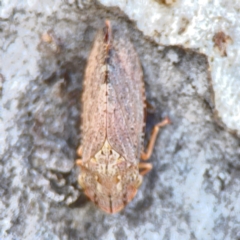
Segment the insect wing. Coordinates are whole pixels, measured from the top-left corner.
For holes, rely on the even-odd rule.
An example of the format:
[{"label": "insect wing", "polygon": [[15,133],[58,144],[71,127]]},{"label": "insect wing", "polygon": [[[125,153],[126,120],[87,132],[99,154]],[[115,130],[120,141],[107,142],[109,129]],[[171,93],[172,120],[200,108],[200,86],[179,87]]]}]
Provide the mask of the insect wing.
[{"label": "insect wing", "polygon": [[97,35],[91,52],[89,58],[88,63],[86,69],[84,81],[83,104],[82,130],[83,138],[83,146],[86,146],[83,148],[82,157],[83,161],[89,160],[95,153],[101,149],[103,145],[106,138],[106,110],[107,106],[106,101],[106,89],[105,76],[106,72],[104,62],[105,56],[106,54],[104,48],[104,36],[101,30]]},{"label": "insect wing", "polygon": [[109,54],[108,74],[107,101],[107,137],[110,144],[116,151],[129,161],[134,161],[139,160],[142,148],[142,144],[144,121],[144,111],[145,97],[142,69],[136,52],[133,46],[129,40],[120,36],[119,32],[114,32]]}]

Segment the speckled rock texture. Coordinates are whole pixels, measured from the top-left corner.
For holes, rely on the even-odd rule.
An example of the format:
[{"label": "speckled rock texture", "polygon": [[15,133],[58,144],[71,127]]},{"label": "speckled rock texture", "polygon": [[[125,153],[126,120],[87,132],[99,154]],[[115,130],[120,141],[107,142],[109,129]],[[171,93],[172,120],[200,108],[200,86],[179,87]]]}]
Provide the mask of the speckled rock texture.
[{"label": "speckled rock texture", "polygon": [[[209,70],[209,58],[195,49],[189,49],[179,46],[160,46],[154,38],[144,35],[134,21],[118,8],[104,6],[97,2],[84,0],[80,1],[12,1],[2,0],[0,7],[0,167],[0,239],[55,240],[95,239],[114,240],[129,239],[214,240],[228,240],[240,238],[240,172],[240,154],[239,139],[232,133],[218,124],[214,117],[215,107],[212,74]],[[164,128],[159,135],[153,154],[150,160],[154,167],[152,171],[145,176],[143,183],[134,200],[120,213],[113,215],[107,215],[93,205],[85,196],[77,183],[77,175],[79,171],[74,164],[76,157],[76,151],[81,139],[80,127],[82,82],[87,59],[96,32],[103,24],[106,18],[121,27],[123,35],[128,35],[138,52],[143,68],[147,99],[153,107],[149,112],[147,120],[146,139],[148,139],[153,125],[166,116],[171,118],[172,124]]]}]

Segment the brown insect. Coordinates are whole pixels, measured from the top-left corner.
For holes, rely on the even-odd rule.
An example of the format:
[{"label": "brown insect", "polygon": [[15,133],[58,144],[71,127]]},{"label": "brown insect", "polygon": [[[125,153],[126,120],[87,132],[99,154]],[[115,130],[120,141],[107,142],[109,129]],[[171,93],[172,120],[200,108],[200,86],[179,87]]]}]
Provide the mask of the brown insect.
[{"label": "brown insect", "polygon": [[145,124],[144,118],[145,106],[145,92],[143,78],[143,74],[137,54],[132,44],[115,29],[111,29],[110,22],[106,21],[106,27],[98,33],[91,51],[86,69],[84,82],[82,122],[82,132],[83,138],[82,143],[77,152],[81,158],[75,162],[81,167],[81,173],[78,179],[79,183],[85,191],[85,193],[95,204],[108,213],[115,213],[121,210],[128,203],[133,199],[142,181],[142,176],[152,169],[152,164],[139,162],[141,156],[141,160],[147,160],[151,155],[159,128],[170,122],[168,118],[159,123],[154,127],[146,153],[142,153],[143,139],[144,135],[143,131]]},{"label": "brown insect", "polygon": [[232,40],[231,37],[227,35],[222,31],[215,33],[215,35],[213,36],[214,48],[219,52],[222,57],[226,57],[227,55],[227,47],[231,42],[232,44]]}]

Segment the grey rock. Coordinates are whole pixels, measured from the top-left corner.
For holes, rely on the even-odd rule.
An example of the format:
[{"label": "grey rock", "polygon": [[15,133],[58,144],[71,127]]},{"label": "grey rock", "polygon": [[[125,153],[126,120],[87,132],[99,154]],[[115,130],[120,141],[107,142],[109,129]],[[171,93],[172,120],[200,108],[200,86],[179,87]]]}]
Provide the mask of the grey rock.
[{"label": "grey rock", "polygon": [[[76,2],[49,1],[45,3],[3,3],[1,11],[0,53],[1,57],[0,80],[0,239],[111,239],[236,239],[240,237],[239,226],[240,195],[239,172],[239,139],[219,126],[213,117],[214,106],[206,56],[177,46],[169,47],[159,46],[144,36],[126,16],[116,8],[107,8],[90,1]],[[122,27],[123,34],[128,34],[136,48],[143,67],[148,101],[154,108],[154,112],[147,115],[146,143],[154,124],[166,116],[170,117],[172,124],[164,128],[159,135],[153,154],[150,160],[154,168],[144,179],[143,184],[134,200],[120,213],[108,216],[92,204],[85,196],[77,181],[78,170],[74,164],[76,157],[76,150],[81,140],[80,126],[82,82],[87,59],[95,34],[106,18]],[[45,40],[48,35],[52,37],[52,43]]]}]

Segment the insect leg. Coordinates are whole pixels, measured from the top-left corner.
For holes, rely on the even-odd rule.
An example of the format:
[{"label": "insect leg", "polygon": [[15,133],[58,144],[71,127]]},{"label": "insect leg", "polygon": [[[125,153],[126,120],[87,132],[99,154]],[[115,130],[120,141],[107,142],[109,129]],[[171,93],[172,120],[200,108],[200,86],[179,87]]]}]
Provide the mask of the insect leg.
[{"label": "insect leg", "polygon": [[155,108],[151,103],[146,100],[145,102],[146,104],[146,109],[147,113],[154,113],[156,109]]},{"label": "insect leg", "polygon": [[82,145],[80,145],[77,150],[77,154],[80,158],[82,155]]},{"label": "insect leg", "polygon": [[146,152],[143,152],[141,155],[141,159],[144,160],[148,160],[150,157],[152,153],[156,139],[158,133],[161,127],[162,127],[170,123],[170,120],[167,116],[164,120],[155,125],[151,134],[151,135],[147,148]]},{"label": "insect leg", "polygon": [[149,172],[152,168],[152,164],[148,163],[139,163],[139,171],[142,176],[143,176]]},{"label": "insect leg", "polygon": [[82,160],[81,159],[77,159],[75,162],[76,165],[78,166],[82,166]]},{"label": "insect leg", "polygon": [[[77,150],[77,154],[80,158],[82,155],[82,146],[80,145]],[[82,166],[82,160],[81,159],[77,159],[75,163],[76,165],[81,166]]]}]

